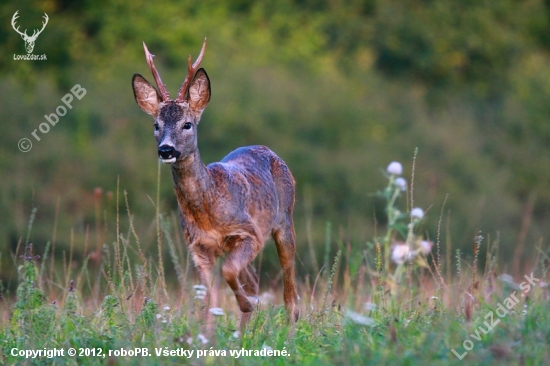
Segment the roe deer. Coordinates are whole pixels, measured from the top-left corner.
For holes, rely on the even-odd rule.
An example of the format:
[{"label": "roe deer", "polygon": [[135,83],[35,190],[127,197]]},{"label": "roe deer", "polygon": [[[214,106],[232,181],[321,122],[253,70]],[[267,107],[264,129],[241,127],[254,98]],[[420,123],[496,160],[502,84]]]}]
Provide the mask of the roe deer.
[{"label": "roe deer", "polygon": [[221,273],[233,291],[242,314],[240,327],[243,332],[253,310],[258,303],[259,279],[251,263],[271,235],[275,242],[283,273],[285,307],[292,327],[298,316],[294,269],[295,235],[292,212],[295,200],[295,181],[285,162],[265,146],[249,146],[236,149],[221,161],[206,166],[202,163],[197,145],[197,126],[211,95],[209,78],[203,68],[198,69],[206,48],[206,38],[200,53],[194,64],[188,58],[188,72],[175,100],[170,99],[166,87],[162,82],[153,62],[153,56],[143,44],[147,61],[159,90],[155,88],[139,74],[135,74],[132,81],[135,100],[142,110],[154,117],[154,133],[158,146],[158,155],[162,162],[171,164],[175,192],[179,208],[182,230],[202,284],[208,288],[205,304],[209,304],[212,280],[212,269],[218,256],[225,256]]}]

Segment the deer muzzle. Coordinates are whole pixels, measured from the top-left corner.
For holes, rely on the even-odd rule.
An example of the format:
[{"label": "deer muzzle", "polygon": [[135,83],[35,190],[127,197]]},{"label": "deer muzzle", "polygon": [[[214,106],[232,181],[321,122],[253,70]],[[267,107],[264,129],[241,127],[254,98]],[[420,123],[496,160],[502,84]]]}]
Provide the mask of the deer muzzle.
[{"label": "deer muzzle", "polygon": [[179,155],[181,154],[179,151],[175,150],[173,146],[167,145],[161,145],[158,149],[158,154],[163,163],[174,163]]}]

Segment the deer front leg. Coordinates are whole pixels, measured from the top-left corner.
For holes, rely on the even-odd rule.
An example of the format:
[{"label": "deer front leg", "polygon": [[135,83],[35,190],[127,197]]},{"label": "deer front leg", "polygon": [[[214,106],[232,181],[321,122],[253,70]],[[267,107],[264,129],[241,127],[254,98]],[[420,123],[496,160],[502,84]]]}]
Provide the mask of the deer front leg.
[{"label": "deer front leg", "polygon": [[[240,283],[246,294],[250,298],[257,299],[259,291],[259,278],[250,262],[246,267],[241,270],[238,277]],[[252,312],[248,312],[242,314],[241,322],[246,325],[250,319]]]},{"label": "deer front leg", "polygon": [[226,281],[233,291],[242,314],[240,326],[241,333],[243,333],[252,312],[259,302],[256,296],[258,287],[257,275],[249,272],[249,264],[256,256],[261,246],[255,238],[251,237],[245,237],[238,240],[233,248],[228,254],[222,268],[222,274]]},{"label": "deer front leg", "polygon": [[213,324],[213,317],[209,310],[211,308],[217,306],[217,295],[212,290],[212,284],[213,280],[212,271],[215,261],[215,257],[210,253],[203,251],[192,251],[192,257],[198,272],[201,285],[205,286],[207,290],[207,293],[204,299],[204,304],[201,317],[206,323],[207,327],[207,331],[211,332]]}]

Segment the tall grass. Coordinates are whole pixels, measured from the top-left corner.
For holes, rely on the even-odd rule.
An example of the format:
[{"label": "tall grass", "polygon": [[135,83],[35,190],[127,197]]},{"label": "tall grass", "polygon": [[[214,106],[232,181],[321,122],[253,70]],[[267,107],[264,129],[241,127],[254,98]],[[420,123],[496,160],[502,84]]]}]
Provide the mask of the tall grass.
[{"label": "tall grass", "polygon": [[[326,224],[323,264],[312,283],[299,279],[301,318],[297,323],[294,335],[290,336],[282,299],[280,279],[262,289],[260,306],[254,313],[245,334],[237,334],[239,311],[232,293],[224,283],[218,287],[219,309],[211,310],[216,314],[214,332],[208,332],[200,316],[204,303],[198,289],[192,290],[197,283],[186,252],[180,249],[179,229],[168,216],[158,211],[153,223],[158,243],[158,256],[143,250],[134,222],[127,193],[123,191],[128,221],[121,219],[119,189],[116,194],[116,224],[108,227],[117,235],[111,242],[103,244],[100,252],[92,251],[76,266],[71,252],[63,257],[62,271],[57,270],[59,257],[50,252],[50,243],[31,243],[35,209],[31,214],[24,244],[12,256],[18,268],[18,285],[14,298],[4,293],[1,301],[0,360],[7,364],[104,364],[121,363],[144,364],[288,364],[408,364],[412,365],[441,364],[550,364],[550,321],[547,271],[550,258],[548,250],[538,247],[538,256],[531,266],[535,277],[541,280],[521,297],[519,287],[525,279],[513,278],[501,270],[507,266],[498,262],[498,241],[486,240],[488,257],[485,271],[478,271],[482,237],[474,239],[475,256],[467,261],[457,249],[456,263],[450,261],[451,253],[440,253],[440,233],[444,212],[444,201],[439,216],[439,229],[434,252],[422,252],[422,221],[430,219],[429,215],[420,216],[403,198],[412,197],[412,193],[395,184],[401,173],[387,172],[388,186],[378,194],[385,199],[389,225],[383,235],[359,246],[336,241],[339,249],[332,256],[332,225]],[[487,325],[487,315],[514,292],[520,301],[499,323],[475,340],[476,330]],[[41,350],[54,348],[66,350],[63,357],[28,359],[12,350]],[[286,356],[231,355],[234,350],[262,351],[285,351]],[[167,245],[172,266],[165,265],[162,259],[162,244]],[[137,349],[147,349],[151,356],[122,356]],[[455,266],[455,276],[444,281],[443,272]],[[157,350],[180,352],[179,355],[157,356]],[[400,257],[396,251],[401,244],[408,249]],[[77,349],[76,357],[66,356],[69,348]],[[469,339],[474,346],[468,352],[464,347]],[[181,355],[183,351],[195,353],[191,359]],[[467,351],[462,361],[454,354],[453,349],[460,355]]]}]

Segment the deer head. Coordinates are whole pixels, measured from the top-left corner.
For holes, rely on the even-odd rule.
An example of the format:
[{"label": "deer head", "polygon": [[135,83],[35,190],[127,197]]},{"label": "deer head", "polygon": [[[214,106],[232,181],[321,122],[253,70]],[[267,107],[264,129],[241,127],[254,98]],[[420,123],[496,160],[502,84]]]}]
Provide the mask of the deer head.
[{"label": "deer head", "polygon": [[12,18],[11,23],[14,30],[19,34],[20,34],[25,43],[25,47],[28,54],[32,53],[36,40],[39,34],[43,31],[47,24],[49,19],[46,12],[44,16],[45,22],[41,23],[43,24],[42,29],[38,30],[34,30],[32,35],[30,36],[27,35],[27,29],[23,32],[19,32],[19,26],[16,27],[16,20],[19,16],[17,10]]},{"label": "deer head", "polygon": [[197,149],[197,127],[202,113],[211,98],[210,81],[204,69],[198,69],[204,54],[206,43],[205,39],[200,53],[196,61],[192,64],[191,55],[188,59],[188,72],[175,100],[170,100],[168,92],[157,71],[153,62],[153,56],[148,50],[145,44],[143,44],[147,62],[150,68],[158,88],[158,92],[145,78],[138,74],[135,74],[132,81],[134,95],[137,103],[143,111],[154,117],[154,135],[157,141],[159,158],[165,163],[173,163],[179,160],[183,160],[194,153]]}]

